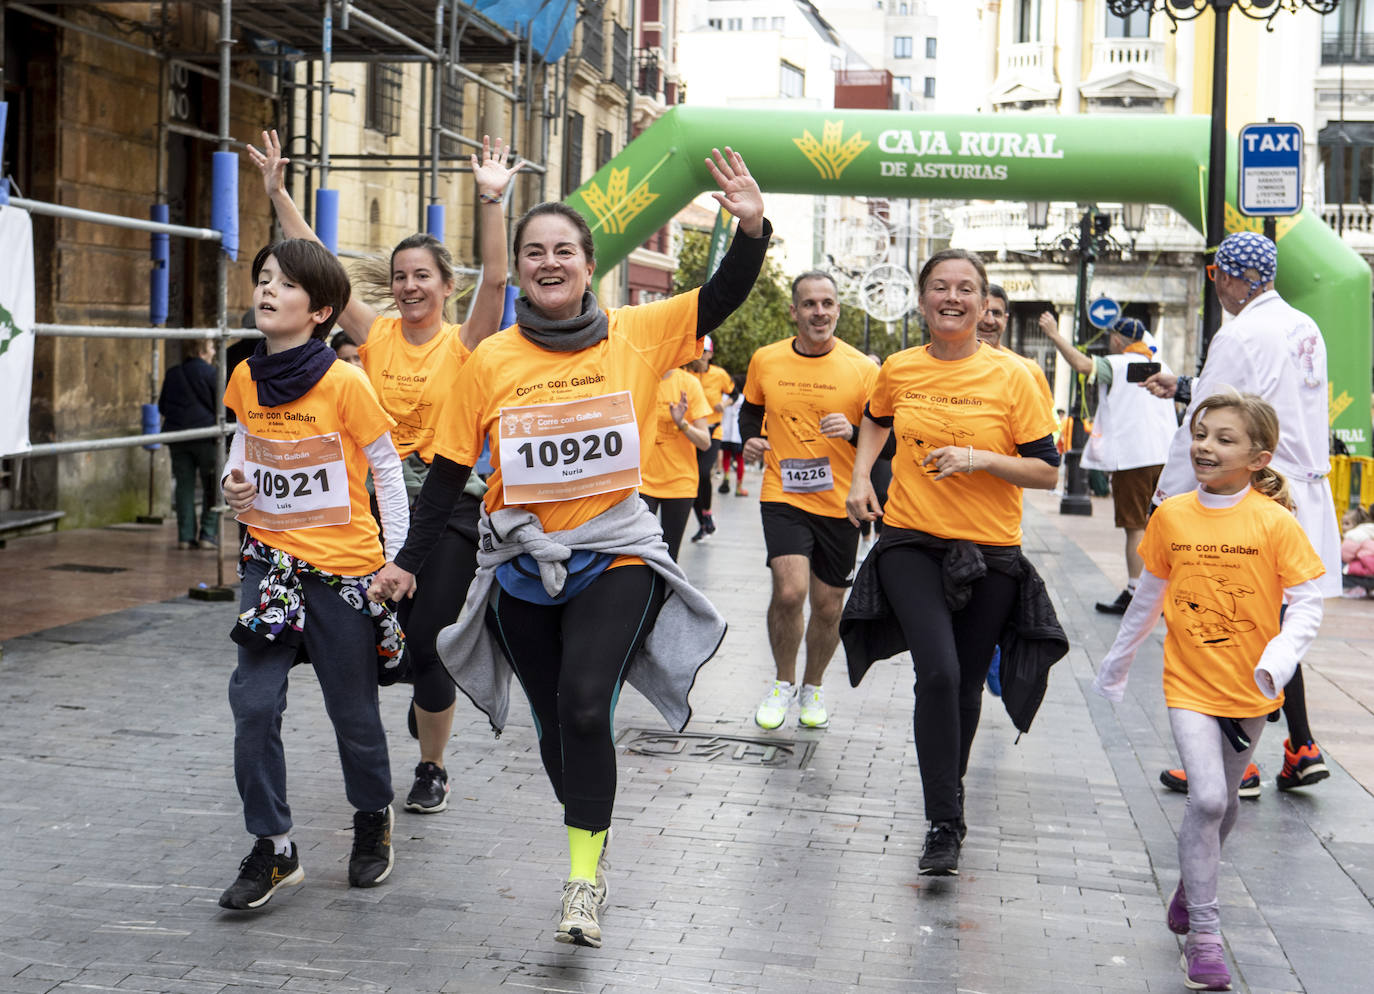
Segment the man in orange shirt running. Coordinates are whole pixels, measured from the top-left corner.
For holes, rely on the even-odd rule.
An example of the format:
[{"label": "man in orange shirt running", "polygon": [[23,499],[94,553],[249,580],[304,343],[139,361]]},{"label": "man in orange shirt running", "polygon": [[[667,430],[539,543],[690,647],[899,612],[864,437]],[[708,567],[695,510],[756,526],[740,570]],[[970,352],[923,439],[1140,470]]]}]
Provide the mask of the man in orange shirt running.
[{"label": "man in orange shirt running", "polygon": [[[838,291],[827,273],[808,272],[794,280],[790,313],[798,334],[757,350],[750,361],[739,418],[745,460],[766,459],[760,507],[773,589],[766,621],[777,675],[754,717],[760,727],[771,730],[783,724],[792,701],[800,696],[800,723],[817,729],[829,723],[821,688],[822,676],[838,642],[838,626],[845,590],[851,583],[859,532],[847,519],[844,500],[851,482],[859,422],[878,368],[862,353],[834,336],[839,314]],[[797,657],[805,633],[806,663],[800,695],[795,685]],[[803,610],[809,598],[811,618],[803,629]],[[761,437],[764,415],[768,418],[768,438]]]}]

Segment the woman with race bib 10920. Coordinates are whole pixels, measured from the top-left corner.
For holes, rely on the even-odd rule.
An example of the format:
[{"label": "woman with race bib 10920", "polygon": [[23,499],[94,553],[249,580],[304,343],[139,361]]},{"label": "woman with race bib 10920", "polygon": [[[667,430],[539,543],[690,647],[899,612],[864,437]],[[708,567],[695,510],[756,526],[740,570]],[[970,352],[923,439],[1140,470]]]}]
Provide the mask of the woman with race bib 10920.
[{"label": "woman with race bib 10920", "polygon": [[404,596],[488,438],[493,468],[482,518],[477,572],[458,623],[440,634],[439,650],[455,681],[500,731],[506,719],[510,673],[517,675],[533,710],[544,768],[564,809],[572,865],[564,889],[557,941],[600,947],[599,913],[608,896],[601,858],[613,808],[617,769],[610,721],[620,686],[628,679],[679,730],[691,716],[687,696],[698,668],[713,654],[724,634],[724,621],[669,558],[657,521],[639,497],[641,452],[653,443],[659,382],[664,373],[701,354],[701,341],[747,297],[761,267],[771,231],[758,187],[738,154],[728,148],[705,161],[720,190],[712,196],[739,221],[736,237],[716,273],[704,286],[658,302],[603,311],[590,289],[595,263],[591,232],[581,214],[559,203],[534,206],[515,226],[514,247],[522,295],[516,302],[517,323],[480,344],[465,365],[439,431],[437,454],[418,500],[407,546],[374,582],[373,598]]}]

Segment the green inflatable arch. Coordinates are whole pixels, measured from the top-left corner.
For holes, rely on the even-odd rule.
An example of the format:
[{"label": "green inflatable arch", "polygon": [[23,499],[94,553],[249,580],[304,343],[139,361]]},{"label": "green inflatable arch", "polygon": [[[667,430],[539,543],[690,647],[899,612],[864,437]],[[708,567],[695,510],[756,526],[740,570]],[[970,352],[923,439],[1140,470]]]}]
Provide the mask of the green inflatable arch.
[{"label": "green inflatable arch", "polygon": [[[603,271],[618,263],[700,192],[716,188],[703,162],[712,146],[732,146],[744,156],[764,192],[928,198],[1137,202],[1170,205],[1199,230],[1204,226],[1209,126],[1207,117],[985,115],[963,116],[851,110],[807,111],[677,108],[671,109],[567,199],[592,223],[598,264]],[[1299,216],[1278,221],[1278,289],[1286,299],[1318,321],[1327,342],[1332,393],[1332,425],[1356,454],[1370,455],[1371,329],[1371,268],[1309,209]],[[1260,227],[1259,220],[1236,213],[1235,169],[1228,175],[1228,230]],[[1227,161],[1236,162],[1234,142]]]}]

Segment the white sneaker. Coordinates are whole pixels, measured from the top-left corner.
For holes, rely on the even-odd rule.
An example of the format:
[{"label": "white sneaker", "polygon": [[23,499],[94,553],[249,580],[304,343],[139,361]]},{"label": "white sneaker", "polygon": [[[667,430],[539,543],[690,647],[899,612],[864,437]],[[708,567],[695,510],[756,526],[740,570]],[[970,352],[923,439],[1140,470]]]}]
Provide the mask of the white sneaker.
[{"label": "white sneaker", "polygon": [[575,878],[567,881],[564,886],[562,900],[562,917],[555,935],[555,941],[596,948],[602,945],[593,881]]},{"label": "white sneaker", "polygon": [[822,686],[803,685],[800,696],[800,706],[799,721],[801,725],[811,728],[823,728],[828,726],[828,715],[824,703]]},{"label": "white sneaker", "polygon": [[787,681],[775,680],[770,690],[756,710],[755,721],[761,728],[768,730],[776,729],[784,723],[789,708],[796,695],[796,689]]}]

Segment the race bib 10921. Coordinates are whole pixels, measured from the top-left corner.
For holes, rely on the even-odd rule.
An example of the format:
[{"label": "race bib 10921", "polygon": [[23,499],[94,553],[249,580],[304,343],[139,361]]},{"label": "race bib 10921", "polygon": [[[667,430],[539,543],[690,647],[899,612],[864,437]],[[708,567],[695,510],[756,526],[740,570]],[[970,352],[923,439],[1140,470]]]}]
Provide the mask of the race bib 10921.
[{"label": "race bib 10921", "polygon": [[267,439],[249,434],[245,438],[244,474],[258,489],[253,508],[236,516],[238,521],[267,530],[282,531],[349,523],[351,509],[346,466],[339,433],[296,440]]}]

